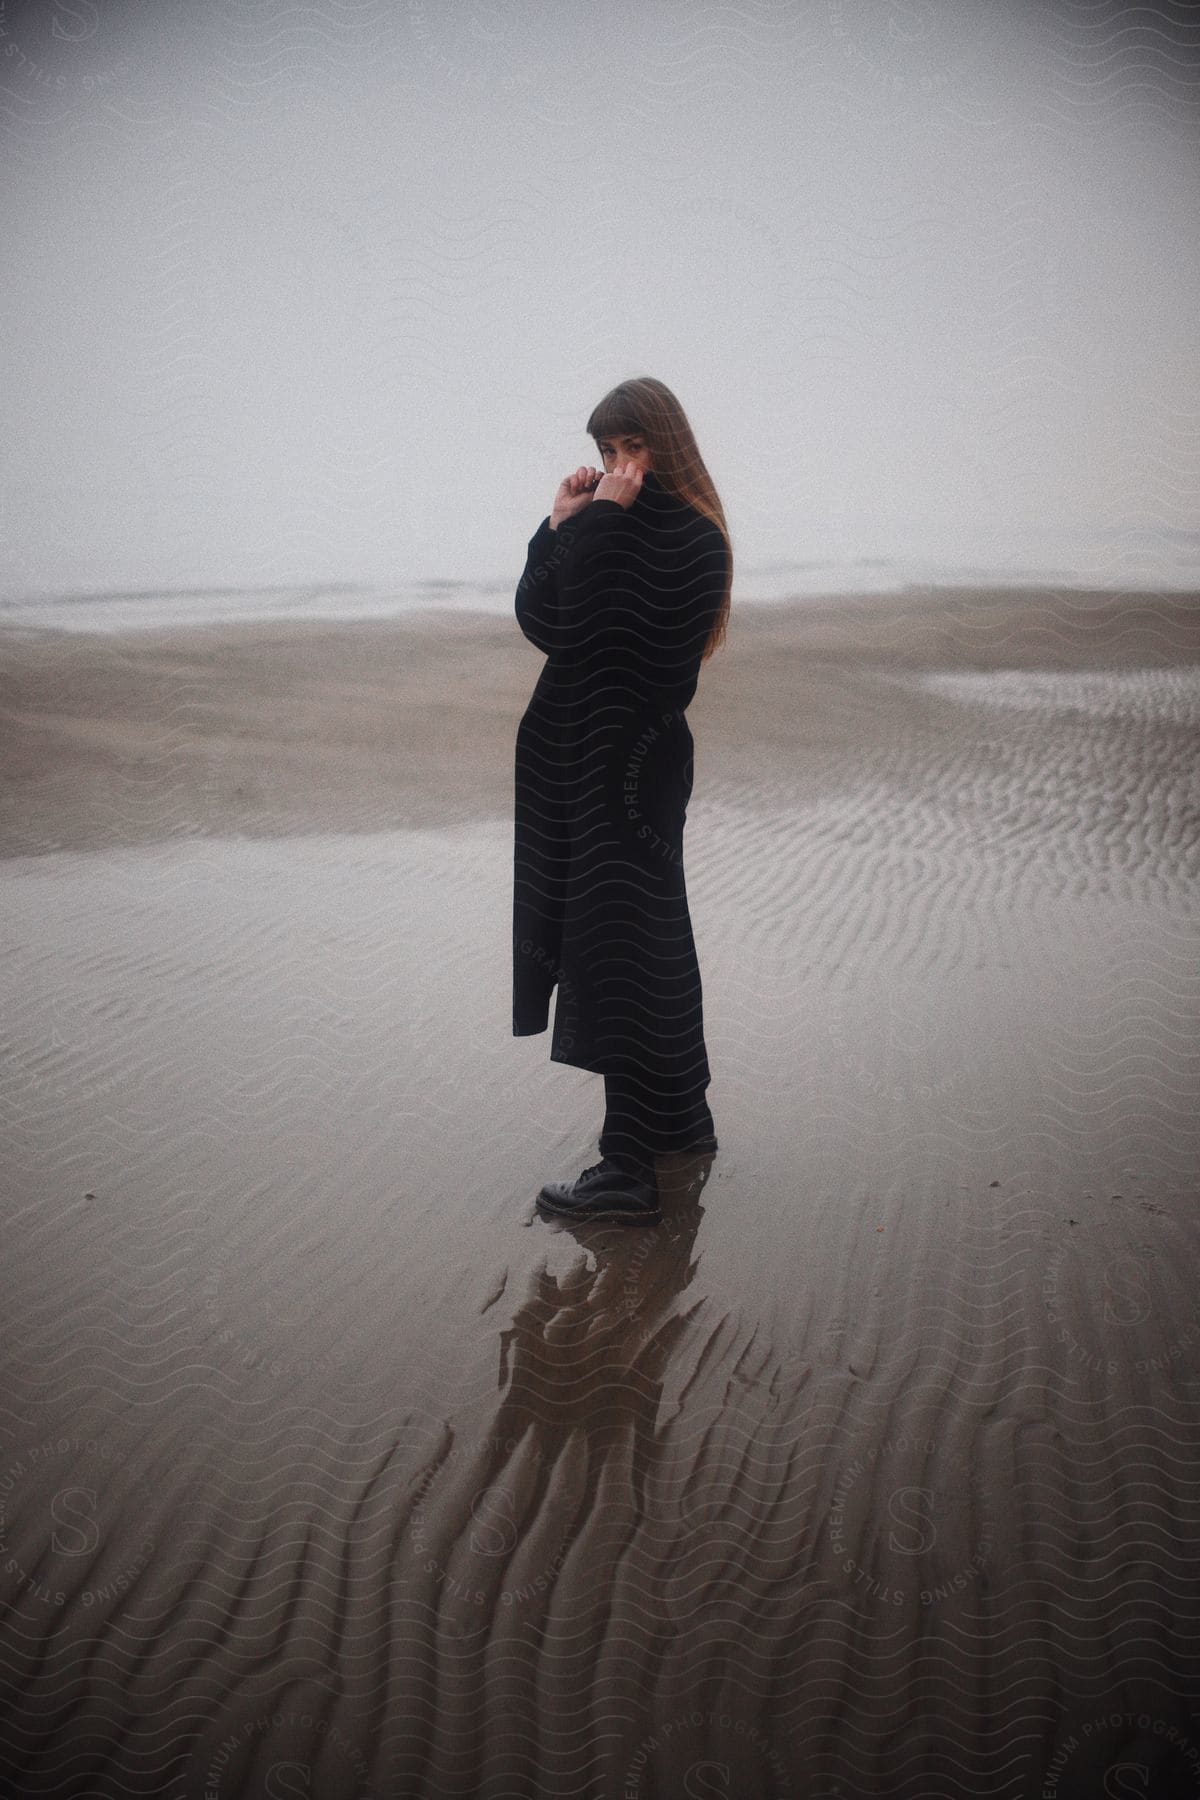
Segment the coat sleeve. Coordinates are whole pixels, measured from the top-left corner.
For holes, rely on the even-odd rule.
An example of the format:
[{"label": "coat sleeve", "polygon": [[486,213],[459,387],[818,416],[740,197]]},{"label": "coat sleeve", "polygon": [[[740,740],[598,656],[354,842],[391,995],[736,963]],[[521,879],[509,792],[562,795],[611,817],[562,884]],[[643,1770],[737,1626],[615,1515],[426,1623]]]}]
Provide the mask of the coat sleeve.
[{"label": "coat sleeve", "polygon": [[560,537],[563,525],[552,531],[547,514],[529,541],[526,564],[516,590],[515,613],[518,624],[525,637],[547,655],[552,645],[552,634],[556,618],[561,566],[568,542]]},{"label": "coat sleeve", "polygon": [[589,591],[597,585],[593,579],[608,560],[604,548],[611,545],[627,510],[616,501],[593,500],[578,514],[551,530],[548,514],[529,541],[526,565],[515,593],[515,614],[524,636],[546,654],[571,653],[586,623],[588,594],[573,592],[569,601],[563,602],[567,588],[576,589],[581,583]]}]

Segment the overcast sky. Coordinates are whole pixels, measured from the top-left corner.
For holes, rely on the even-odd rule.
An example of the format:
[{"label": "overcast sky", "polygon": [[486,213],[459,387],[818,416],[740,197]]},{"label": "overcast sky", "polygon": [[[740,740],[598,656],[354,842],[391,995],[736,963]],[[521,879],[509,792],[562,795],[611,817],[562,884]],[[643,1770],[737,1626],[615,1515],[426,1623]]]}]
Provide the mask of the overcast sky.
[{"label": "overcast sky", "polygon": [[742,564],[923,548],[952,557],[1065,531],[1077,537],[1097,577],[1136,576],[1139,546],[1200,528],[1200,95],[1197,9],[1017,5],[1011,0],[643,0],[627,5],[544,0],[235,0],[117,6],[3,2],[0,6],[4,329],[0,337],[0,584],[5,592],[339,580],[513,579],[562,473],[595,455],[583,425],[599,395],[625,375],[656,374],[679,394],[723,499]]}]

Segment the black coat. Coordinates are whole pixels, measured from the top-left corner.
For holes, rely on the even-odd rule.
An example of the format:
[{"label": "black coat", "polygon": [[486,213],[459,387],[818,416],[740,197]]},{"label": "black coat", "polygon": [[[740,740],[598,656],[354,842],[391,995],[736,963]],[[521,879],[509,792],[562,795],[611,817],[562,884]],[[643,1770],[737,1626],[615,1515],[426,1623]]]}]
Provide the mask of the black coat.
[{"label": "black coat", "polygon": [[597,498],[552,531],[546,518],[532,537],[514,605],[520,629],[547,656],[516,739],[513,943],[513,1032],[520,1037],[547,1029],[551,992],[558,986],[550,1059],[601,1073],[634,1064],[651,1077],[666,1070],[676,1083],[703,1085],[709,1078],[702,1019],[702,990],[684,880],[683,831],[693,777],[693,739],[684,713],[696,689],[702,653],[721,606],[729,554],[723,531],[691,505],[676,500],[649,471],[631,507]]}]

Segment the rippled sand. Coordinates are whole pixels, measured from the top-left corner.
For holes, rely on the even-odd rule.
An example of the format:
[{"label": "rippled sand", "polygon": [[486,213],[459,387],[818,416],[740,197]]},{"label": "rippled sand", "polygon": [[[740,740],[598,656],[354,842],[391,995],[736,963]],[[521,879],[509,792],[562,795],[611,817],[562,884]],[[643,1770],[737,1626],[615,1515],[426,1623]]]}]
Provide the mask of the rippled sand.
[{"label": "rippled sand", "polygon": [[1056,594],[913,596],[745,611],[701,677],[686,858],[721,1150],[712,1162],[662,1164],[663,1227],[567,1229],[534,1213],[538,1185],[596,1159],[602,1083],[509,1031],[512,740],[540,658],[487,619],[16,641],[2,646],[4,1399],[0,1414],[0,1765],[13,1794],[413,1796],[1009,1796],[1200,1792],[1197,1398],[1200,1369],[1197,1076],[1200,601]]}]

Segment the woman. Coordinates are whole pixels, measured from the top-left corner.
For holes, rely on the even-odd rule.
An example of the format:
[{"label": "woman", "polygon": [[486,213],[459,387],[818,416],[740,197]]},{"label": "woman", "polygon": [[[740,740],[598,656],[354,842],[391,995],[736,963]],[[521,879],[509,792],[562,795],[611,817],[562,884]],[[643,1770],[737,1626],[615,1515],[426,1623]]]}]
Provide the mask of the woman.
[{"label": "woman", "polygon": [[701,983],[684,882],[682,833],[693,780],[692,737],[684,713],[696,689],[700,665],[725,640],[733,558],[722,508],[680,403],[663,382],[641,377],[618,384],[586,421],[607,473],[583,465],[559,484],[552,510],[532,537],[514,605],[521,631],[547,658],[516,736],[513,1030],[518,1037],[547,1029],[551,991],[557,989],[550,1059],[604,1074],[607,1111],[599,1142],[601,1159],[570,1182],[548,1182],[537,1197],[540,1209],[565,1217],[652,1223],[661,1219],[653,1158],[672,1151],[715,1152],[715,1129],[705,1096],[710,1076],[703,1031]]}]

